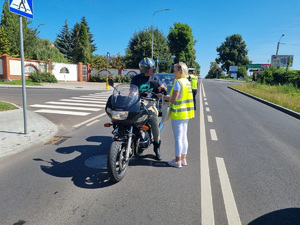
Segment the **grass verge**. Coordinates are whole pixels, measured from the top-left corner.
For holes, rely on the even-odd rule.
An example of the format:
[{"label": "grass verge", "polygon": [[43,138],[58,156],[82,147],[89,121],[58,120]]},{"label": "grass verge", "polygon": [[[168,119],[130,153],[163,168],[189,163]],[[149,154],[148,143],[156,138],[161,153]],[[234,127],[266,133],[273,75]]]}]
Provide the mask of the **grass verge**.
[{"label": "grass verge", "polygon": [[[0,84],[16,85],[22,85],[22,79],[18,80],[16,80],[6,81],[0,80]],[[41,86],[41,84],[33,81],[30,79],[26,79],[25,82],[26,85],[33,86]]]},{"label": "grass verge", "polygon": [[231,87],[263,99],[273,103],[289,109],[294,111],[300,113],[300,90],[296,88],[291,84],[285,85],[272,86],[268,85],[253,83],[246,83],[248,84],[244,84],[232,85]]},{"label": "grass verge", "polygon": [[0,101],[0,111],[5,111],[17,109],[19,108],[9,103],[3,102]]}]

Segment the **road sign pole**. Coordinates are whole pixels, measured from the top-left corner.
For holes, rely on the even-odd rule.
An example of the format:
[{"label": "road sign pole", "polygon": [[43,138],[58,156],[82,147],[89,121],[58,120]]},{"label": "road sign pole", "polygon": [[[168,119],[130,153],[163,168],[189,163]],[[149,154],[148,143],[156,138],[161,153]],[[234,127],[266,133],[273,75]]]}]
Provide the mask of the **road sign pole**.
[{"label": "road sign pole", "polygon": [[24,134],[27,134],[27,110],[26,93],[25,77],[24,60],[24,54],[23,39],[23,35],[22,20],[22,16],[19,16],[19,26],[20,42],[20,46],[21,64],[22,81],[22,85],[23,101],[23,108],[24,126]]}]

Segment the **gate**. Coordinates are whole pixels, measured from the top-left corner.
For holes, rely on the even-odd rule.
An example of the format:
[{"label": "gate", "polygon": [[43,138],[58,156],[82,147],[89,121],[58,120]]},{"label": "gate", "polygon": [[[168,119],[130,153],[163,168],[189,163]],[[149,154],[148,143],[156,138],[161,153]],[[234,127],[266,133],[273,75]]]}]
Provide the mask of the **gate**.
[{"label": "gate", "polygon": [[85,81],[86,83],[87,79],[87,66],[85,65],[83,65],[82,69],[83,81]]}]

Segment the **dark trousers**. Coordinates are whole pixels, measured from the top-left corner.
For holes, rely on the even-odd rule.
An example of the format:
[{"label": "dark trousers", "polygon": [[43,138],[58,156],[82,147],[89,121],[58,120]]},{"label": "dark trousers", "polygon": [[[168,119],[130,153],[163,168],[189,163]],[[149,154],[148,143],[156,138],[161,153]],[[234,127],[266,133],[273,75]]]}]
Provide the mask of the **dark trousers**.
[{"label": "dark trousers", "polygon": [[197,89],[192,89],[193,96],[194,106],[194,110],[196,110],[196,101]]}]

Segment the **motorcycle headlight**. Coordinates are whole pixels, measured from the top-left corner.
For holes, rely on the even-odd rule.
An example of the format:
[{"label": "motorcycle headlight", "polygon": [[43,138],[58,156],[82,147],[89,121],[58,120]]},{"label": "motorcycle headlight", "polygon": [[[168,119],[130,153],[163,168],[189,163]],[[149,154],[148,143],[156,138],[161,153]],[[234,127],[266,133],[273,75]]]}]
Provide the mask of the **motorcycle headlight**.
[{"label": "motorcycle headlight", "polygon": [[119,120],[123,120],[127,119],[128,115],[128,111],[112,111],[112,119]]},{"label": "motorcycle headlight", "polygon": [[144,121],[148,118],[148,115],[143,115],[142,117],[138,118],[137,123]]}]

